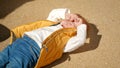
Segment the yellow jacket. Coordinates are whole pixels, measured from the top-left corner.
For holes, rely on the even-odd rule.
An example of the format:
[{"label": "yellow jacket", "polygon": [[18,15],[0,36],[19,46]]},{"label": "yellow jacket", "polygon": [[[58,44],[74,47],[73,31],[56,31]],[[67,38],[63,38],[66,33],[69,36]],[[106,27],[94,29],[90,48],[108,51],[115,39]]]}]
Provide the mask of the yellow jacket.
[{"label": "yellow jacket", "polygon": [[[35,67],[35,68],[39,68],[49,64],[58,59],[62,56],[63,52],[63,47],[64,49],[65,45],[70,38],[76,34],[76,29],[74,28],[62,28],[64,29],[60,29],[54,32],[48,37],[44,40],[42,44],[43,48],[41,50],[39,58]],[[11,34],[12,34],[11,38],[11,42],[15,41],[13,39],[22,37],[22,36],[24,32],[33,30],[39,28],[46,26],[49,26],[57,23],[49,21],[46,20],[41,21],[35,22],[28,24],[17,27],[16,28],[12,30]]]}]

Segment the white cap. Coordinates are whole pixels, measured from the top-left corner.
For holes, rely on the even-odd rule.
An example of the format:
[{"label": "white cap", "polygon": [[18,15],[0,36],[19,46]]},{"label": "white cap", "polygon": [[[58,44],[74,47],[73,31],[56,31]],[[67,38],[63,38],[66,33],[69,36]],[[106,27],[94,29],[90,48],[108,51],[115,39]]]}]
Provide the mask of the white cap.
[{"label": "white cap", "polygon": [[70,10],[67,8],[57,8],[59,9],[54,9],[50,12],[48,17],[47,20],[54,21],[54,22],[58,22],[62,19],[65,19],[65,15],[66,13],[70,13]]}]

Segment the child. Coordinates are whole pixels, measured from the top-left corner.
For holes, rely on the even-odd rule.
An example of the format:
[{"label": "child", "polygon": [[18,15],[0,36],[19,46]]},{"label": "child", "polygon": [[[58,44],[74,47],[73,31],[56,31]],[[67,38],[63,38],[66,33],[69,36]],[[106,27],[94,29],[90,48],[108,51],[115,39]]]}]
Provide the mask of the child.
[{"label": "child", "polygon": [[[69,13],[65,14],[65,19],[60,22],[60,24],[52,26],[45,27],[34,30],[33,31],[25,32],[22,38],[19,38],[12,43],[12,44],[7,46],[0,54],[0,68],[34,68],[37,62],[38,65],[37,68],[40,67],[40,63],[44,64],[43,66],[45,65],[42,61],[43,59],[39,61],[37,60],[43,57],[42,56],[40,57],[41,53],[42,55],[41,51],[44,40],[46,40],[49,36],[57,31],[61,30],[59,29],[75,28],[73,29],[77,30],[76,34],[72,36],[71,37],[67,42],[68,43],[63,44],[65,47],[63,49],[64,54],[65,52],[69,52],[73,51],[78,48],[82,45],[84,44],[86,38],[87,28],[86,21],[81,17],[77,14],[72,14]],[[57,39],[60,41],[66,41],[64,38],[61,40]],[[62,43],[55,43],[57,44],[61,44],[62,46]],[[65,32],[64,34],[66,34]],[[47,62],[46,64],[48,64]],[[48,49],[49,51],[49,48]]]}]

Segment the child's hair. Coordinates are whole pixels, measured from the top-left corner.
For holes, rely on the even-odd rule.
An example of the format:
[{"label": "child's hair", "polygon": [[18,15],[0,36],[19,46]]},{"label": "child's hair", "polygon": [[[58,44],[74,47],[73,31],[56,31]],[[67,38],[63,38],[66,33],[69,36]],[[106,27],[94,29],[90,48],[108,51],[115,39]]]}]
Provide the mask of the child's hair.
[{"label": "child's hair", "polygon": [[77,13],[75,13],[80,19],[81,17],[83,21],[84,22],[82,23],[87,25],[87,34],[88,36],[89,27],[88,23],[89,24],[88,22],[84,17]]}]

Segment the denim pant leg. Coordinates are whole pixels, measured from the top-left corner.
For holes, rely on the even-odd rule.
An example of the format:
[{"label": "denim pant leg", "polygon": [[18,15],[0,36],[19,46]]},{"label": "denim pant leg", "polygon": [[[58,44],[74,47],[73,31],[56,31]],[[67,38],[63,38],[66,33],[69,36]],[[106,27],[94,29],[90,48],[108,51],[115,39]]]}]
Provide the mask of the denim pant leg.
[{"label": "denim pant leg", "polygon": [[5,68],[5,67],[8,62],[10,49],[11,47],[11,45],[8,45],[4,50],[0,52],[0,68]]},{"label": "denim pant leg", "polygon": [[17,39],[12,46],[12,50],[9,58],[9,62],[6,66],[6,68],[34,68],[34,67],[37,62],[39,56],[40,50],[39,46],[31,39],[27,37],[25,37],[21,39]]}]

